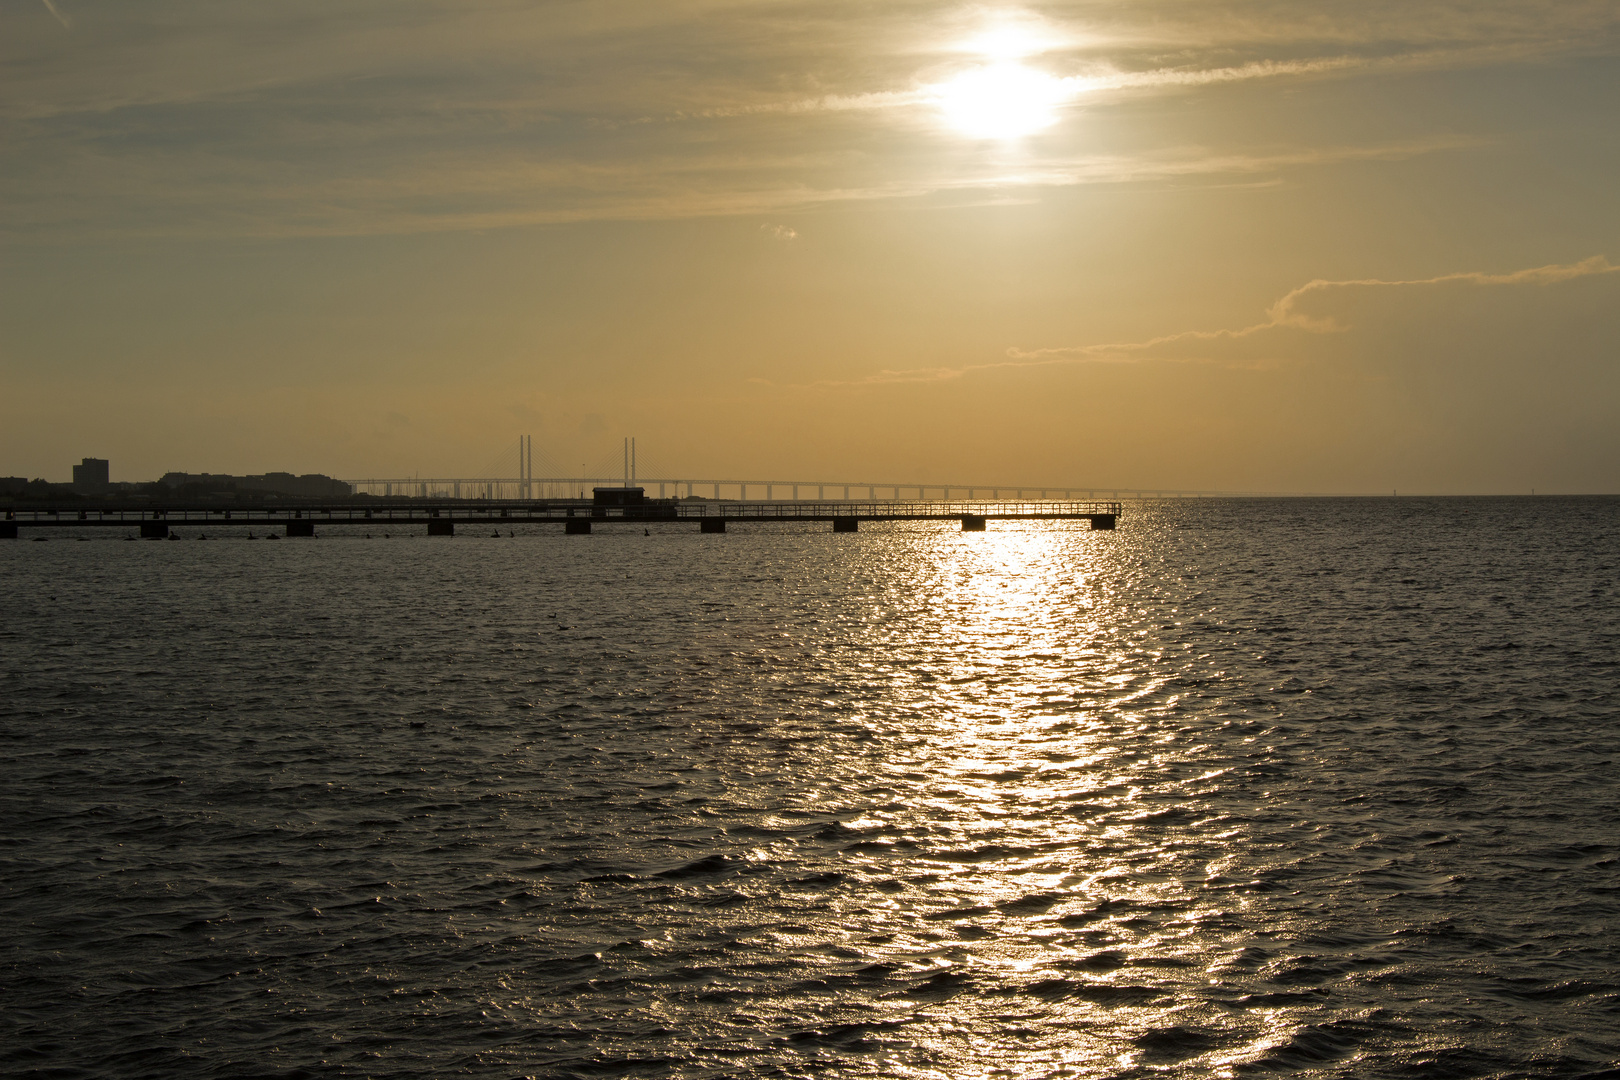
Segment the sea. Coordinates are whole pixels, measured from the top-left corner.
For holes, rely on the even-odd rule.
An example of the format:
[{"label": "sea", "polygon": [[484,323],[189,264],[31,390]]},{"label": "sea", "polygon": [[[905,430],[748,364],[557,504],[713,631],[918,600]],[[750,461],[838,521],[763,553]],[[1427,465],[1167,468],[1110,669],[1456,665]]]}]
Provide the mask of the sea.
[{"label": "sea", "polygon": [[40,530],[0,544],[0,1072],[9,1077],[659,1077],[692,1078],[1620,1077],[1620,499],[1406,498],[1131,501],[1113,532],[1068,522],[994,522],[981,534],[948,523],[742,524],[710,536],[689,525],[600,525],[592,536],[563,536],[557,526],[465,527],[453,538],[328,528],[313,540],[181,527],[182,541],[127,542],[121,530]]}]

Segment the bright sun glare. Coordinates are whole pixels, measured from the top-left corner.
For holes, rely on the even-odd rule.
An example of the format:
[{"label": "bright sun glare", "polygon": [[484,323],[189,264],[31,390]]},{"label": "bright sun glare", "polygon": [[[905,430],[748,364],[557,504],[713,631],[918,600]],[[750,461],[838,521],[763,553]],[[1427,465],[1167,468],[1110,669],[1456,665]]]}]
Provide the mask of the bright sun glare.
[{"label": "bright sun glare", "polygon": [[1070,95],[1062,80],[1017,63],[998,63],[969,71],[941,85],[938,89],[940,106],[948,123],[962,134],[985,139],[1015,139],[1044,129],[1056,122],[1058,106]]},{"label": "bright sun glare", "polygon": [[1046,50],[1052,45],[1026,26],[1003,26],[991,28],[963,45],[965,50],[982,56],[987,62],[935,87],[936,99],[948,124],[959,132],[974,138],[1009,140],[1032,134],[1057,122],[1059,106],[1074,94],[1066,81],[1024,64],[1023,58]]}]

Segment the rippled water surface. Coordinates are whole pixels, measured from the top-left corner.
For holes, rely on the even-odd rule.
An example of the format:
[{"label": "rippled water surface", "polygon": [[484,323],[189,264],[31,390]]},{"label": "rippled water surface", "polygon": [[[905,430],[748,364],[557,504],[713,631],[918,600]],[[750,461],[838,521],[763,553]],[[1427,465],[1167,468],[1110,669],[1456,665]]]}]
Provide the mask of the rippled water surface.
[{"label": "rippled water surface", "polygon": [[516,535],[189,542],[0,542],[0,1058],[13,1076],[1129,1077],[1279,1074],[1331,1077],[1582,1076],[1620,1060],[1620,500],[1402,500],[1173,502],[1129,507],[1116,533],[1030,523],[966,535],[947,525],[734,527],[726,536],[620,526],[570,538],[540,527]]}]

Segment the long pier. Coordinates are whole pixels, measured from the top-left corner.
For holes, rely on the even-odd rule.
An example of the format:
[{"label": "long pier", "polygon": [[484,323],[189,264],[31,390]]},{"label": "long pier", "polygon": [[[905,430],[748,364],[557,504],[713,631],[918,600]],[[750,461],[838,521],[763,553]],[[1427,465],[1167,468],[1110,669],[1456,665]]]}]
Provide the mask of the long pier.
[{"label": "long pier", "polygon": [[1088,520],[1092,529],[1115,529],[1123,504],[1112,501],[802,501],[770,502],[654,500],[628,505],[607,505],[591,500],[506,501],[399,498],[335,502],[229,506],[193,504],[157,505],[113,504],[6,508],[0,524],[0,539],[19,538],[22,529],[77,527],[123,527],[145,538],[167,538],[175,528],[259,527],[282,530],[287,537],[315,536],[319,526],[352,526],[399,529],[420,526],[431,536],[452,536],[458,526],[560,524],[567,534],[589,534],[594,524],[696,524],[702,533],[724,533],[729,522],[830,522],[834,532],[856,532],[861,522],[924,520],[961,522],[963,531],[984,531],[989,521]]}]

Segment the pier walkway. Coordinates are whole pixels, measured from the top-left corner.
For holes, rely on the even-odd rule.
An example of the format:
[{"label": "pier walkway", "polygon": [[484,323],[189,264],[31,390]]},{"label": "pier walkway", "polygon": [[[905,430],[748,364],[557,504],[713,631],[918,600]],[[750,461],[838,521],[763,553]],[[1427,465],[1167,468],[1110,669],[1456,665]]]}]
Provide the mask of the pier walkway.
[{"label": "pier walkway", "polygon": [[729,522],[830,522],[835,532],[856,532],[860,522],[915,520],[960,521],[965,531],[983,531],[989,521],[1088,520],[1092,529],[1114,529],[1122,503],[1109,501],[802,501],[768,502],[660,500],[620,506],[590,500],[504,501],[398,498],[324,503],[244,506],[99,504],[95,506],[7,507],[0,523],[0,538],[17,538],[23,529],[73,527],[123,527],[147,538],[165,537],[175,528],[259,527],[283,530],[287,536],[314,536],[319,526],[422,527],[428,535],[453,535],[457,526],[560,523],[568,534],[590,533],[593,524],[696,524],[704,533],[724,533]]}]

